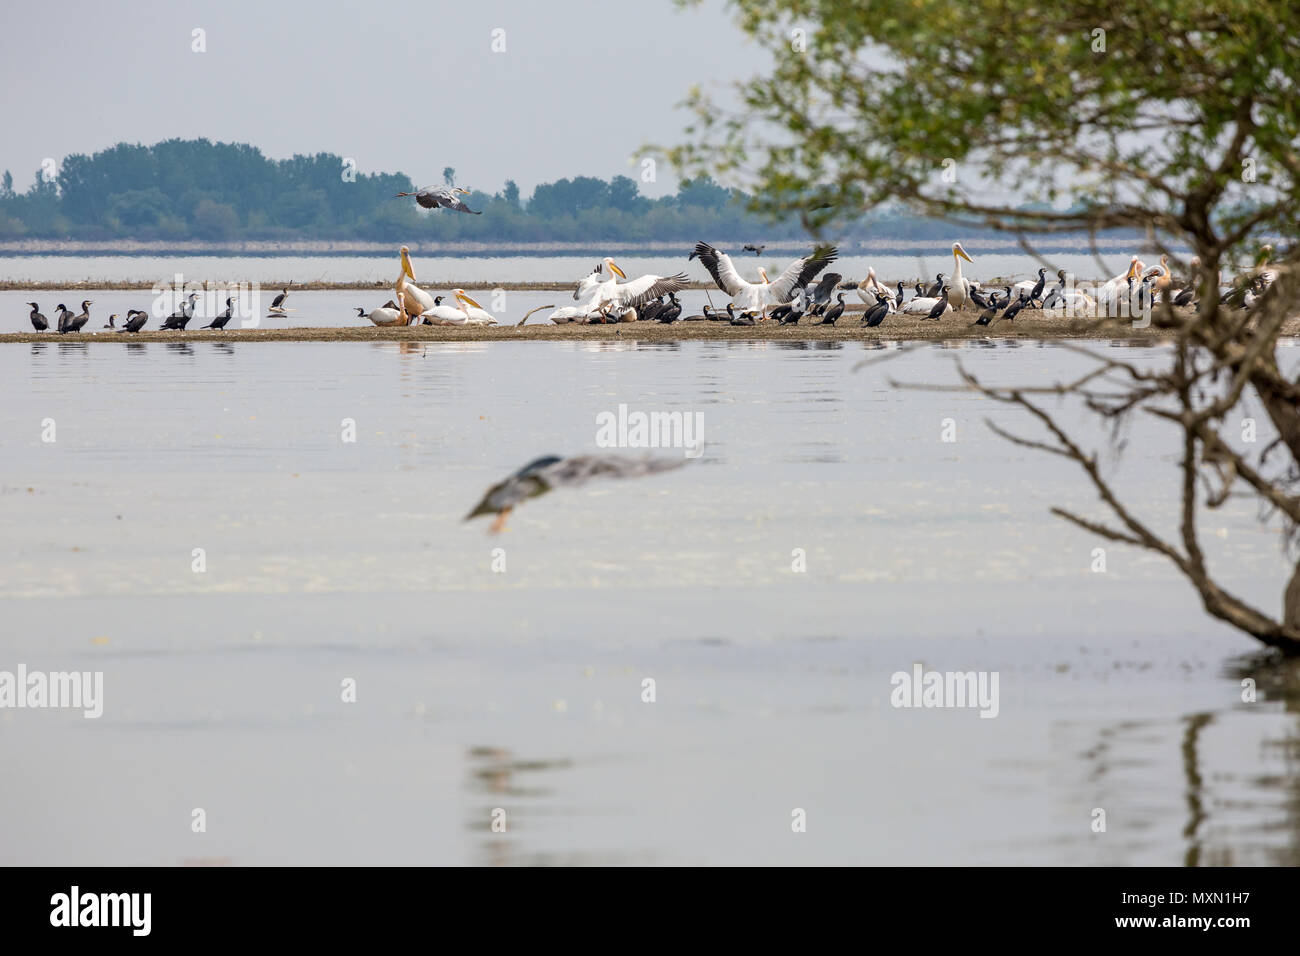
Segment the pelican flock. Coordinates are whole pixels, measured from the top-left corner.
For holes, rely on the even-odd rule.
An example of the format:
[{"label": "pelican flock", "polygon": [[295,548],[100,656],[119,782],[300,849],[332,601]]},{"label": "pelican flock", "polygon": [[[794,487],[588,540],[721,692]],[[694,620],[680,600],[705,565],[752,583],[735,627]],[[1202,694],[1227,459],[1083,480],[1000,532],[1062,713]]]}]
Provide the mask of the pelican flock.
[{"label": "pelican flock", "polygon": [[[1192,258],[1186,278],[1175,278],[1167,253],[1151,269],[1135,254],[1122,272],[1093,287],[1076,283],[1063,269],[1049,280],[1047,267],[1037,268],[1037,276],[994,287],[966,276],[963,266],[976,261],[959,240],[949,246],[954,260],[950,274],[938,273],[932,281],[914,282],[911,293],[903,281],[888,286],[871,266],[860,281],[827,270],[840,255],[834,246],[820,245],[790,263],[774,278],[760,265],[755,281],[742,275],[727,252],[701,240],[687,256],[688,263],[698,259],[716,288],[728,297],[721,309],[710,299],[701,312],[686,313],[679,295],[693,283],[688,273],[644,274],[631,278],[612,256],[603,257],[572,288],[573,306],[537,306],[509,325],[523,326],[533,314],[550,310],[547,319],[554,324],[603,324],[651,321],[662,323],[713,321],[735,326],[816,324],[835,325],[846,318],[849,308],[861,309],[860,327],[878,327],[895,315],[935,321],[965,310],[975,310],[977,327],[1036,313],[1058,317],[1129,316],[1147,313],[1158,302],[1181,308],[1195,306],[1205,283],[1219,283],[1219,276],[1204,276],[1199,259]],[[418,284],[409,246],[398,249],[398,271],[391,298],[378,307],[355,306],[356,318],[382,328],[400,328],[412,325],[486,327],[501,323],[462,287],[436,294]],[[1222,300],[1229,308],[1251,309],[1278,274],[1269,266],[1272,250],[1265,245],[1253,266],[1221,290]],[[89,322],[92,300],[84,300],[79,314],[60,303],[49,320],[34,301],[27,318],[34,332],[80,333]],[[185,332],[196,313],[199,295],[191,291],[160,325],[162,331]],[[149,313],[129,308],[122,326],[113,313],[103,330],[138,334],[148,322]],[[439,208],[458,209],[456,195],[467,190],[438,187],[408,195],[451,198],[450,205],[428,197]],[[235,313],[233,296],[203,329],[222,332]],[[281,316],[293,310],[285,306],[293,282],[284,285],[269,306],[270,315]],[[862,306],[847,306],[845,297],[854,292]],[[762,245],[747,244],[747,251],[762,253]]]}]

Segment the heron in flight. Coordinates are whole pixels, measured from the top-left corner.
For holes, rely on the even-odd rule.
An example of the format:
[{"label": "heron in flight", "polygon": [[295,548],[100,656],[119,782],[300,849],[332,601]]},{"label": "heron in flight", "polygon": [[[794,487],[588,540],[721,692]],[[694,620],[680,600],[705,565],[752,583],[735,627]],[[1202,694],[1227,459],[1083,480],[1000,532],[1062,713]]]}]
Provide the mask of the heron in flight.
[{"label": "heron in flight", "polygon": [[577,487],[594,478],[631,478],[673,470],[685,464],[689,458],[648,457],[636,458],[624,456],[596,454],[570,457],[546,456],[535,460],[489,489],[465,520],[489,514],[496,516],[489,530],[493,534],[501,532],[511,511],[526,500],[540,496],[556,488]]},{"label": "heron in flight", "polygon": [[413,196],[420,207],[428,209],[444,208],[459,212],[477,215],[481,215],[481,211],[472,210],[459,198],[460,194],[468,195],[470,190],[460,187],[436,186],[426,186],[413,193],[403,192],[398,193],[394,198],[409,197]]}]

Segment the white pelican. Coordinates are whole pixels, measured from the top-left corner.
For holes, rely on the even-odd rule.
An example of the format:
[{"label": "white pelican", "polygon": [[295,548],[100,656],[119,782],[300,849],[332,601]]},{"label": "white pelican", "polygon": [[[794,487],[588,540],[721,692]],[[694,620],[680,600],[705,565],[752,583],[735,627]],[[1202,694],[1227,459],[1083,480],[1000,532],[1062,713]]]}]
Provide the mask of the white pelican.
[{"label": "white pelican", "polygon": [[1133,255],[1126,272],[1109,280],[1098,289],[1096,299],[1096,304],[1105,311],[1110,311],[1110,306],[1119,302],[1121,297],[1129,294],[1129,280],[1138,276],[1145,267],[1137,255]]},{"label": "white pelican", "polygon": [[580,281],[574,291],[573,296],[574,301],[580,301],[585,297],[592,297],[585,305],[577,307],[562,307],[553,311],[548,317],[554,323],[561,324],[584,320],[600,311],[594,308],[596,290],[601,283],[602,268],[605,264],[602,262],[589,274]]},{"label": "white pelican", "polygon": [[420,318],[436,325],[485,325],[496,324],[496,320],[462,289],[453,289],[452,294],[459,307],[437,305],[423,313]]},{"label": "white pelican", "polygon": [[[909,300],[902,306],[900,311],[904,314],[925,316],[930,317],[935,308],[943,301],[942,296],[926,296],[918,295]],[[945,303],[945,307],[940,314],[945,315],[953,310],[950,299],[951,293],[949,288],[949,301]],[[931,316],[937,318],[940,316]]]},{"label": "white pelican", "polygon": [[465,293],[464,289],[455,289],[451,292],[467,314],[469,319],[469,324],[480,325],[496,325],[498,320]]},{"label": "white pelican", "polygon": [[764,318],[771,307],[791,301],[797,288],[806,286],[827,266],[837,258],[837,251],[833,246],[818,247],[810,256],[797,260],[785,269],[775,281],[770,280],[764,268],[758,269],[762,282],[752,283],[743,279],[733,265],[730,256],[703,242],[698,242],[689,259],[699,258],[721,290],[732,297],[732,303],[743,311],[761,312]]},{"label": "white pelican", "polygon": [[856,285],[859,297],[866,305],[872,306],[884,299],[887,303],[887,308],[890,313],[896,311],[895,293],[878,281],[874,267],[868,269],[867,277]]},{"label": "white pelican", "polygon": [[626,275],[609,256],[602,260],[603,271],[608,271],[610,278],[606,280],[598,280],[592,292],[592,298],[588,305],[588,314],[598,312],[606,306],[629,307],[635,309],[670,292],[682,291],[690,280],[684,273],[666,277],[650,274],[642,275],[635,279],[618,282],[618,278],[627,279]]},{"label": "white pelican", "polygon": [[1156,298],[1169,289],[1172,283],[1172,275],[1169,269],[1167,254],[1162,254],[1158,264],[1145,271],[1142,279],[1151,279]]},{"label": "white pelican", "polygon": [[374,325],[383,327],[392,326],[405,326],[407,322],[400,309],[394,301],[390,300],[381,307],[375,309],[368,313],[361,307],[356,307],[359,317],[368,318]]},{"label": "white pelican", "polygon": [[967,254],[960,242],[954,242],[952,248],[954,263],[954,272],[948,281],[949,291],[949,304],[955,309],[961,309],[969,300],[970,283],[962,276],[961,258],[973,263],[973,259]]},{"label": "white pelican", "polygon": [[434,298],[422,289],[415,285],[415,278],[409,256],[409,248],[405,245],[400,248],[400,270],[395,285],[397,306],[410,317],[419,315],[434,307]]},{"label": "white pelican", "polygon": [[1092,315],[1097,303],[1090,296],[1078,289],[1065,289],[1056,291],[1054,300],[1044,305],[1044,309],[1050,311],[1062,311],[1087,315]]}]

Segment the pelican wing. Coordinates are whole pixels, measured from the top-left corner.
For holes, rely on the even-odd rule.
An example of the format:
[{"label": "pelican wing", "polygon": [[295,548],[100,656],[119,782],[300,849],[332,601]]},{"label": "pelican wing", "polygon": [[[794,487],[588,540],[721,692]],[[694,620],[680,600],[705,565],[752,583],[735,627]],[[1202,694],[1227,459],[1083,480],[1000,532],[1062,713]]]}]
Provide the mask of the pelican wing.
[{"label": "pelican wing", "polygon": [[785,302],[791,299],[797,287],[805,286],[810,282],[825,268],[837,258],[837,248],[830,246],[822,246],[815,249],[812,254],[791,264],[769,287],[772,295],[778,302]]},{"label": "pelican wing", "polygon": [[813,291],[812,300],[816,303],[829,301],[842,280],[842,275],[837,273],[828,273],[822,277]]},{"label": "pelican wing", "polygon": [[699,258],[722,291],[733,297],[740,294],[752,285],[744,280],[736,270],[730,256],[702,241],[697,243],[691,258]]},{"label": "pelican wing", "polygon": [[618,301],[622,304],[637,308],[646,303],[670,292],[676,292],[685,288],[690,279],[684,272],[675,275],[666,277],[647,274],[616,286],[615,291]]}]

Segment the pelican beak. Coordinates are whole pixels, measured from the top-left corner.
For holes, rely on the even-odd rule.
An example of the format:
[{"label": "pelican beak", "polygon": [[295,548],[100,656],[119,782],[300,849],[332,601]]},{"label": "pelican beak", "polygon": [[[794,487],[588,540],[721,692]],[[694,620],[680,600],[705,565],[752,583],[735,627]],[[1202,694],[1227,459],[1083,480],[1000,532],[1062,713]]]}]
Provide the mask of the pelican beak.
[{"label": "pelican beak", "polygon": [[401,255],[402,271],[408,278],[414,281],[415,279],[409,257],[407,253],[403,252]]},{"label": "pelican beak", "polygon": [[963,259],[969,262],[973,262],[973,260],[959,244],[954,247],[954,255],[958,256]]},{"label": "pelican beak", "polygon": [[626,279],[626,275],[616,264],[611,261],[609,264],[610,271],[620,277]]},{"label": "pelican beak", "polygon": [[482,309],[482,306],[466,294],[461,293],[456,295],[459,302],[460,301],[476,308]]},{"label": "pelican beak", "polygon": [[1125,278],[1131,279],[1136,277],[1138,270],[1138,264],[1136,261],[1132,261],[1129,269]]}]

